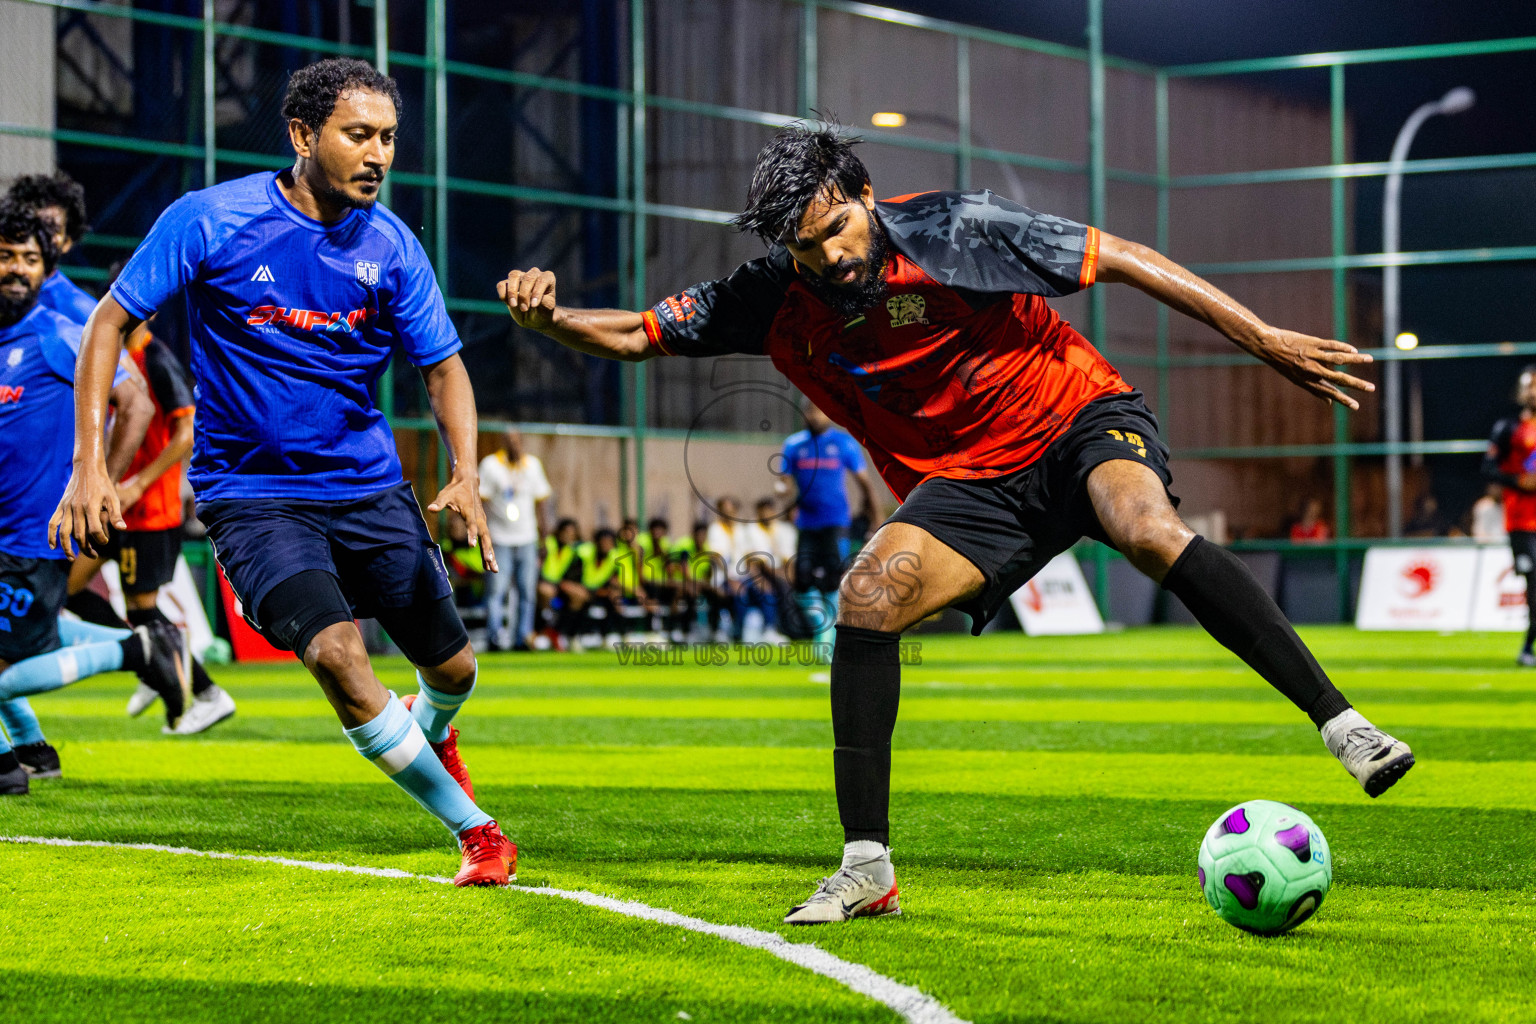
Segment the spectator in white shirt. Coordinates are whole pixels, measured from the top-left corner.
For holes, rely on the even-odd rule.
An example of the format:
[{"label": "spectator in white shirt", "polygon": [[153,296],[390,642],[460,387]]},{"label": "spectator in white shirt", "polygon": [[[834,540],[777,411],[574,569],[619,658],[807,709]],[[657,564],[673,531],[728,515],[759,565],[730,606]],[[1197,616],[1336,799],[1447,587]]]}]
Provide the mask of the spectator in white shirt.
[{"label": "spectator in white shirt", "polygon": [[[487,576],[488,644],[490,650],[529,649],[533,632],[537,584],[540,566],[539,548],[542,532],[542,509],[552,492],[539,459],[525,452],[520,431],[508,428],[499,451],[485,458],[479,466],[480,494],[486,505],[487,521],[501,572]],[[506,634],[510,625],[511,644]]]}]

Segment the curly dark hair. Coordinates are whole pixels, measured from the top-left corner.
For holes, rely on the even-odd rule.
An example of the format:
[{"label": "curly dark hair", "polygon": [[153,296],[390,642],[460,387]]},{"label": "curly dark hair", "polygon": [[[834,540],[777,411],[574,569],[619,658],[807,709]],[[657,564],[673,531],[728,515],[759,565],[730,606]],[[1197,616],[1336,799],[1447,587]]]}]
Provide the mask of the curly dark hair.
[{"label": "curly dark hair", "polygon": [[795,229],[808,205],[819,196],[854,199],[870,181],[868,170],[851,148],[862,141],[836,122],[825,122],[813,127],[803,122],[794,122],[782,128],[759,153],[750,184],[746,208],[732,221],[739,230],[754,233],[770,244],[779,243]]},{"label": "curly dark hair", "polygon": [[65,215],[65,234],[71,242],[78,242],[89,228],[86,222],[87,212],[83,187],[66,173],[59,171],[52,174],[32,174],[18,177],[9,188],[6,197],[33,211],[56,206],[61,208]]},{"label": "curly dark hair", "polygon": [[34,238],[42,255],[46,274],[51,274],[57,266],[59,255],[54,233],[49,224],[40,217],[34,208],[23,203],[8,195],[0,203],[0,239],[13,243],[21,243]]},{"label": "curly dark hair", "polygon": [[350,89],[361,89],[376,92],[391,99],[399,116],[403,106],[398,86],[393,78],[380,72],[366,61],[344,57],[334,57],[315,62],[291,73],[281,112],[286,123],[297,118],[313,132],[319,132],[334,110],[338,98]]}]

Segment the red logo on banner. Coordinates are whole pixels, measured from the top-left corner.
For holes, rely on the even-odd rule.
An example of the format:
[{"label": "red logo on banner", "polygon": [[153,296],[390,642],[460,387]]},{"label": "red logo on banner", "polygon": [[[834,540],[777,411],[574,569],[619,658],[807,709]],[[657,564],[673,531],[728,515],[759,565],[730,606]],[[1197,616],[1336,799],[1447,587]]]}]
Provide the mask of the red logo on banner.
[{"label": "red logo on banner", "polygon": [[1415,599],[1424,597],[1433,591],[1439,580],[1440,569],[1437,563],[1425,560],[1411,563],[1403,570],[1401,590],[1404,596]]}]

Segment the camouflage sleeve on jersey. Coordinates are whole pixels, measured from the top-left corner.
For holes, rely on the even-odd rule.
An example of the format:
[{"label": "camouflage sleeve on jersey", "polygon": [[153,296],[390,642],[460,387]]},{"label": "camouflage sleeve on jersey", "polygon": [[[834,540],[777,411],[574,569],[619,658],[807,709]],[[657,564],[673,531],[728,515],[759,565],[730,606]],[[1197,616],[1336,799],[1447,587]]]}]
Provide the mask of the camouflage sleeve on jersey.
[{"label": "camouflage sleeve on jersey", "polygon": [[645,331],[650,344],[662,354],[695,357],[735,354],[763,355],[764,343],[794,274],[788,267],[788,255],[778,250],[768,256],[743,264],[726,278],[698,284],[663,300],[642,314]]},{"label": "camouflage sleeve on jersey", "polygon": [[1482,476],[1490,482],[1513,488],[1517,482],[1516,476],[1503,472],[1502,465],[1509,454],[1515,423],[1509,419],[1502,419],[1495,424],[1481,467]]},{"label": "camouflage sleeve on jersey", "polygon": [[1053,297],[1073,293],[1093,284],[1098,256],[1098,230],[1060,217],[1042,214],[988,191],[970,192],[937,191],[877,204],[877,212],[894,248],[912,260],[936,280],[950,287],[984,293],[1024,293]]}]

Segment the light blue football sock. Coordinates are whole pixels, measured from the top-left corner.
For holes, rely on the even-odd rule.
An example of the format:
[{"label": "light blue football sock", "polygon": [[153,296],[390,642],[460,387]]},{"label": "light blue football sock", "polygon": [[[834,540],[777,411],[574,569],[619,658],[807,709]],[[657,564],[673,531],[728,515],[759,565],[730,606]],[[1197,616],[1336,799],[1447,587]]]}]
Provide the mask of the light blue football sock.
[{"label": "light blue football sock", "polygon": [[430,748],[420,726],[400,701],[391,693],[389,702],[381,713],[369,722],[343,730],[362,756],[371,761],[457,836],[465,830],[485,824],[493,820],[478,808],[444,767]]},{"label": "light blue football sock", "polygon": [[794,598],[797,606],[801,613],[807,629],[811,632],[813,637],[820,632],[825,619],[825,609],[823,603],[823,596],[819,591],[812,589],[807,591],[795,593]]},{"label": "light blue football sock", "polygon": [[69,646],[17,662],[0,674],[0,701],[10,701],[17,697],[52,691],[97,674],[122,668],[123,648],[120,640],[107,640]]},{"label": "light blue football sock", "polygon": [[44,742],[45,737],[37,717],[24,697],[0,702],[0,722],[11,742],[17,746]]},{"label": "light blue football sock", "polygon": [[133,631],[60,617],[58,625],[59,633],[62,643],[67,646],[110,640],[122,640],[127,638]]},{"label": "light blue football sock", "polygon": [[824,628],[817,633],[816,642],[821,643],[832,644],[835,640],[835,628],[839,607],[839,596],[836,590],[822,594],[826,612]]},{"label": "light blue football sock", "polygon": [[434,743],[440,743],[447,739],[451,721],[472,693],[475,685],[473,679],[469,690],[462,694],[448,694],[431,687],[418,672],[419,693],[409,711],[428,740]]}]

